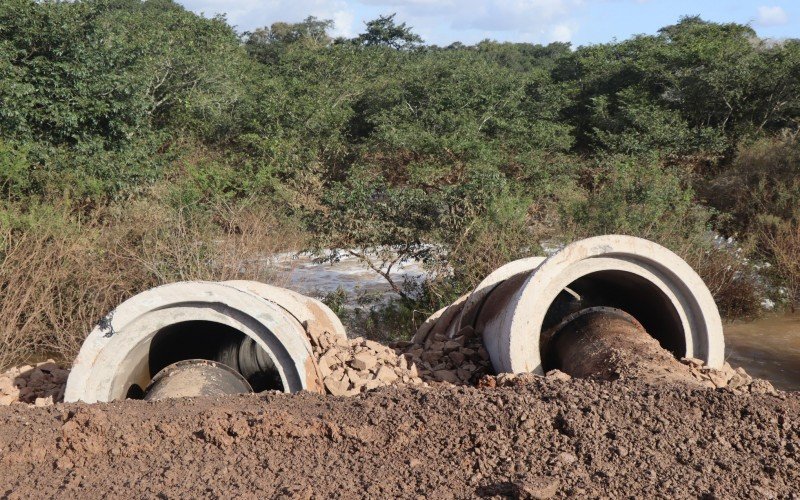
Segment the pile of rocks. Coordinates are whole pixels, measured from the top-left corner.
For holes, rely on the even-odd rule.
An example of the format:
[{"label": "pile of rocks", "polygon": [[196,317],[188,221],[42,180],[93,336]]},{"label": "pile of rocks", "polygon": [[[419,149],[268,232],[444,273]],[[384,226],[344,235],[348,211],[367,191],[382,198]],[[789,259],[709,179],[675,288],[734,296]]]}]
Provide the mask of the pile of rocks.
[{"label": "pile of rocks", "polygon": [[694,358],[683,358],[680,362],[689,367],[690,374],[697,380],[708,387],[713,388],[727,388],[732,390],[736,393],[746,393],[773,394],[777,392],[769,381],[759,379],[754,379],[741,367],[734,369],[726,362],[721,369],[715,369],[705,366],[702,360]]},{"label": "pile of rocks", "polygon": [[390,384],[410,384],[415,385],[443,383],[456,385],[473,384],[483,375],[490,372],[489,356],[478,338],[466,331],[450,340],[442,334],[432,335],[422,343],[406,342],[396,342],[388,346],[364,338],[349,339],[327,332],[309,335],[316,357],[325,388],[333,395],[353,395]]},{"label": "pile of rocks", "polygon": [[18,402],[33,404],[37,406],[47,406],[57,402],[63,401],[64,390],[69,371],[59,366],[51,359],[33,366],[27,365],[12,368],[0,375],[0,405],[8,405]]},{"label": "pile of rocks", "polygon": [[496,375],[485,375],[478,381],[477,386],[481,388],[512,387],[527,384],[537,380],[543,379],[549,381],[554,381],[565,382],[573,379],[570,375],[556,369],[549,371],[543,376],[532,373],[522,373],[518,374],[508,373],[503,373]]},{"label": "pile of rocks", "polygon": [[394,343],[394,347],[407,355],[414,364],[418,367],[423,378],[454,384],[475,384],[484,375],[491,372],[491,365],[489,355],[482,343],[482,339],[476,335],[472,327],[465,327],[450,339],[445,333],[436,333],[429,335],[421,342],[416,343],[410,342]]},{"label": "pile of rocks", "polygon": [[378,387],[396,383],[403,384],[421,385],[425,383],[416,365],[409,361],[410,357],[399,353],[391,348],[374,341],[361,338],[350,339],[328,332],[324,332],[309,336],[315,352],[320,373],[327,392],[337,396],[352,396]]},{"label": "pile of rocks", "polygon": [[[697,358],[684,358],[679,361],[685,366],[689,377],[693,378],[700,386],[711,388],[726,388],[737,394],[745,393],[764,394],[777,394],[777,392],[769,381],[753,378],[741,367],[734,369],[726,362],[721,369],[710,368]],[[543,377],[530,373],[516,374],[505,373],[496,375],[485,375],[478,382],[477,386],[483,388],[506,387],[527,383]],[[558,370],[551,370],[545,374],[544,379],[550,381],[568,381],[572,379],[570,375]]]}]

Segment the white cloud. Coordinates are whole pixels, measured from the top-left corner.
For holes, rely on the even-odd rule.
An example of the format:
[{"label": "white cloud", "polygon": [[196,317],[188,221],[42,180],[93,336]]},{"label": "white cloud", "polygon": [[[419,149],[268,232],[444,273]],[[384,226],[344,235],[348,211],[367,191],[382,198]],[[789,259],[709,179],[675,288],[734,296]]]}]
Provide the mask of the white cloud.
[{"label": "white cloud", "polygon": [[578,27],[573,18],[590,0],[384,0],[360,0],[361,4],[379,8],[387,12],[397,12],[398,18],[408,23],[427,41],[435,43],[446,43],[442,32],[455,32],[461,41],[468,43],[485,38],[539,42],[571,39]]},{"label": "white cloud", "polygon": [[571,9],[582,4],[584,0],[463,0],[456,2],[452,0],[360,0],[362,4],[385,7],[389,11],[396,11],[410,17],[443,17],[439,19],[459,28],[498,30],[515,29],[550,20],[568,14]]},{"label": "white cloud", "polygon": [[331,18],[334,22],[334,28],[331,33],[335,37],[343,37],[350,38],[356,35],[354,28],[355,16],[352,12],[345,10],[341,10],[334,13]]},{"label": "white cloud", "polygon": [[787,24],[789,20],[788,15],[781,6],[760,6],[758,9],[758,14],[757,23],[761,26],[767,27],[772,26],[777,26]]},{"label": "white cloud", "polygon": [[555,42],[570,42],[572,38],[573,34],[573,29],[569,26],[565,24],[558,24],[552,29],[551,34],[551,40]]}]

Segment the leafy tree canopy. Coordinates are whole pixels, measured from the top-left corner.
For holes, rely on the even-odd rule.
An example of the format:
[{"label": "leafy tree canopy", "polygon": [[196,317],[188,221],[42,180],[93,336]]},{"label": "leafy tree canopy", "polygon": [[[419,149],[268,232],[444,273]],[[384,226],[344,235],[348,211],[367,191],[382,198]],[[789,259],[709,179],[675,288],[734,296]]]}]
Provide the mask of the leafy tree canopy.
[{"label": "leafy tree canopy", "polygon": [[366,31],[353,40],[357,43],[364,46],[370,46],[389,47],[400,50],[407,50],[417,47],[423,43],[422,37],[412,32],[412,28],[407,26],[405,22],[397,24],[395,20],[396,13],[391,15],[381,16],[377,19],[366,22]]}]

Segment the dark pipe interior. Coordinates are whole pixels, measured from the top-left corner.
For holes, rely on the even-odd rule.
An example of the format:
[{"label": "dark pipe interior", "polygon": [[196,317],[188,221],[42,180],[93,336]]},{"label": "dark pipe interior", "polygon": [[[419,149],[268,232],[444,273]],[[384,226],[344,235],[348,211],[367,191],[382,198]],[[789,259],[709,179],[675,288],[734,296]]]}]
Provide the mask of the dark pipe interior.
[{"label": "dark pipe interior", "polygon": [[[640,276],[623,271],[609,270],[589,274],[580,278],[569,284],[568,288],[580,296],[579,300],[566,292],[561,293],[549,308],[542,329],[543,333],[557,324],[570,313],[583,308],[602,306],[617,308],[636,318],[650,335],[659,341],[660,345],[677,357],[683,356],[686,351],[683,328],[677,312],[668,299],[655,285]],[[542,365],[545,371],[558,367],[549,354],[549,336],[542,334],[540,351],[543,355]]]},{"label": "dark pipe interior", "polygon": [[256,393],[266,390],[284,390],[280,375],[268,353],[246,334],[227,325],[206,321],[187,321],[165,327],[154,336],[149,350],[149,368],[151,377],[167,366],[179,361],[190,359],[202,359],[220,362],[241,373]]}]

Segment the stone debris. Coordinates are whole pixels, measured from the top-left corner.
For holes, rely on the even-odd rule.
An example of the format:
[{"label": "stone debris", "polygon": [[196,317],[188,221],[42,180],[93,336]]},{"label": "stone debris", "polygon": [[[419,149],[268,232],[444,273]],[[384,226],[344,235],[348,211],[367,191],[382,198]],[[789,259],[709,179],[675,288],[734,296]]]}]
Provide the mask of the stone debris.
[{"label": "stone debris", "polygon": [[534,477],[532,478],[522,478],[516,481],[512,485],[512,498],[523,500],[542,500],[552,498],[557,494],[559,486],[559,482],[556,478],[546,477]]},{"label": "stone debris", "polygon": [[420,377],[417,368],[403,355],[389,347],[373,341],[361,338],[347,339],[329,332],[322,332],[309,335],[325,388],[330,394],[338,396],[353,396],[388,384],[397,383],[422,386],[426,382]]},{"label": "stone debris", "polygon": [[716,369],[705,366],[702,361],[695,358],[683,358],[680,362],[688,367],[692,376],[709,388],[726,388],[738,393],[773,394],[777,393],[771,383],[765,380],[755,379],[746,373],[746,371],[741,367],[734,369],[726,361],[721,369]]},{"label": "stone debris", "polygon": [[[755,394],[777,394],[776,390],[768,380],[756,379],[747,374],[743,368],[733,368],[726,362],[721,369],[715,369],[705,366],[702,361],[692,358],[685,358],[680,360],[682,364],[686,366],[690,375],[704,386],[710,389],[725,389],[730,390],[736,394],[750,393]],[[566,382],[572,379],[570,375],[558,370],[550,370],[544,377],[531,373],[516,374],[506,373],[495,375],[485,375],[477,383],[478,388],[512,387],[527,384],[538,378],[543,378],[548,381]]]},{"label": "stone debris", "polygon": [[24,365],[10,369],[0,374],[0,405],[8,405],[19,402],[31,404],[38,406],[48,406],[63,400],[65,385],[70,371],[59,366],[51,359],[34,365]]},{"label": "stone debris", "polygon": [[[403,341],[393,343],[389,346],[364,338],[346,339],[329,332],[308,333],[326,390],[335,396],[351,396],[383,386],[393,384],[418,385],[445,384],[460,385],[473,384],[491,370],[487,354],[481,343],[481,339],[473,335],[459,335],[451,339],[442,334],[431,335],[421,343]],[[472,334],[472,329],[465,329],[464,334]]]},{"label": "stone debris", "polygon": [[[520,385],[525,385],[530,383],[536,379],[542,379],[541,375],[530,373],[512,374],[514,373],[501,373],[503,374],[493,375],[489,374],[485,375],[478,381],[477,386],[481,388],[512,387]],[[553,370],[552,372],[548,372],[548,374],[555,372],[558,370]],[[564,374],[567,378],[570,375]]]},{"label": "stone debris", "polygon": [[491,366],[488,353],[483,346],[482,338],[474,333],[474,329],[466,326],[451,339],[444,333],[434,333],[416,342],[397,342],[392,345],[397,351],[402,353],[419,371],[420,375],[423,379],[459,385],[474,385],[486,374],[491,373]]}]

